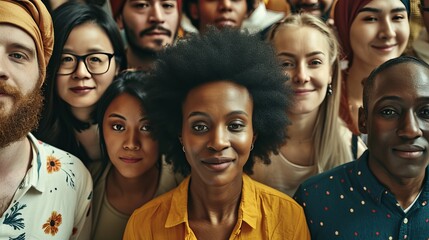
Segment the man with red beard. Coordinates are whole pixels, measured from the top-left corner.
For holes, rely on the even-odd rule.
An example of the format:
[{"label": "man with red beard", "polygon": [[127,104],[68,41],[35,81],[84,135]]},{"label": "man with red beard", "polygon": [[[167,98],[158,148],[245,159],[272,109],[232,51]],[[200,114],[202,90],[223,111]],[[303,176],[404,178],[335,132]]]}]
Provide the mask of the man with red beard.
[{"label": "man with red beard", "polygon": [[89,211],[92,189],[92,181],[89,173],[79,159],[63,151],[38,141],[29,131],[36,129],[43,101],[40,90],[46,73],[45,69],[51,55],[53,46],[53,31],[51,18],[43,3],[39,0],[0,0],[0,7],[0,187],[0,240],[5,238],[12,239],[88,239],[90,223]]},{"label": "man with red beard", "polygon": [[125,36],[128,44],[127,57],[128,67],[149,71],[157,57],[157,53],[167,46],[173,45],[177,35],[178,29],[180,24],[181,0],[110,0],[113,16],[117,23],[119,28],[124,30]]}]

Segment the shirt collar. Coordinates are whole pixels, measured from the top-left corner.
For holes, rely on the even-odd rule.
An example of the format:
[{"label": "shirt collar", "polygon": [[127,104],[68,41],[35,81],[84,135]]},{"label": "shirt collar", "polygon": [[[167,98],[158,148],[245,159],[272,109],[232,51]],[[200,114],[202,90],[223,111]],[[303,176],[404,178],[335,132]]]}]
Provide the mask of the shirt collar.
[{"label": "shirt collar", "polygon": [[[239,210],[242,214],[242,220],[248,224],[248,225],[254,229],[256,229],[257,225],[257,220],[259,215],[257,204],[258,203],[255,186],[253,181],[248,175],[244,174],[243,175],[243,184],[241,201]],[[241,215],[239,212],[239,222],[240,220]]]},{"label": "shirt collar", "polygon": [[33,187],[40,192],[43,192],[45,185],[45,181],[42,180],[45,173],[44,169],[46,163],[42,163],[42,159],[46,159],[43,152],[40,146],[45,143],[43,143],[35,138],[30,132],[28,138],[30,142],[32,151],[32,156],[31,165],[23,181],[22,188],[29,186]]},{"label": "shirt collar", "polygon": [[369,152],[368,150],[363,153],[361,157],[357,161],[359,162],[355,166],[354,172],[350,174],[355,174],[355,179],[357,179],[358,184],[355,186],[360,186],[361,189],[353,189],[356,191],[362,191],[367,193],[377,204],[381,204],[381,199],[385,193],[386,194],[388,189],[385,187],[378,181],[369,168],[368,162],[369,156]]},{"label": "shirt collar", "polygon": [[[383,196],[384,196],[390,192],[385,186],[381,184],[371,171],[368,164],[369,154],[368,150],[363,153],[361,157],[357,161],[359,162],[355,166],[354,173],[350,173],[355,175],[355,179],[357,179],[358,185],[356,186],[360,186],[362,191],[366,192],[376,203],[381,204],[381,200]],[[422,192],[420,196],[420,201],[427,201],[429,194],[429,185],[427,184],[428,174],[428,169],[426,166],[426,172],[423,185]]]},{"label": "shirt collar", "polygon": [[188,199],[188,190],[189,186],[190,176],[187,176],[182,182],[173,193],[172,196],[171,204],[167,219],[165,225],[166,229],[167,228],[173,227],[182,223],[187,223],[188,221],[187,205]]},{"label": "shirt collar", "polygon": [[[238,220],[240,226],[242,221],[248,224],[252,228],[256,229],[257,225],[258,212],[257,203],[257,197],[255,193],[256,192],[254,183],[248,175],[243,174],[243,181],[242,194],[240,204]],[[187,206],[188,198],[188,190],[189,186],[190,176],[189,176],[183,180],[183,181],[177,188],[172,195],[172,199],[170,208],[166,222],[165,227],[168,228],[173,227],[182,223],[188,223],[188,210]]]}]

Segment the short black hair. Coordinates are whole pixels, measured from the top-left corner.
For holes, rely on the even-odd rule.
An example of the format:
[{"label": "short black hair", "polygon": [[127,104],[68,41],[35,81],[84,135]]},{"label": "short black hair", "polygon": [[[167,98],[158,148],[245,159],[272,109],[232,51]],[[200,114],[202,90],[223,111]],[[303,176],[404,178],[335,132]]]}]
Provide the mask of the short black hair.
[{"label": "short black hair", "polygon": [[424,61],[420,59],[413,56],[401,56],[389,60],[385,62],[373,70],[368,77],[364,82],[363,95],[363,107],[366,114],[368,111],[368,102],[371,96],[374,85],[375,79],[380,73],[389,68],[399,64],[406,63],[411,63],[415,64],[420,65],[428,69],[429,69],[429,65]]},{"label": "short black hair", "polygon": [[264,163],[270,163],[269,156],[271,152],[278,153],[278,148],[286,141],[286,127],[289,122],[286,113],[292,102],[292,92],[285,84],[288,78],[281,70],[276,58],[272,47],[257,36],[241,32],[236,29],[226,29],[218,30],[213,27],[201,35],[195,35],[185,40],[179,41],[177,45],[167,49],[160,54],[153,74],[153,78],[148,85],[149,102],[148,116],[154,128],[153,134],[160,142],[160,147],[165,154],[168,162],[173,163],[174,170],[185,176],[190,173],[190,166],[186,160],[178,137],[181,132],[182,124],[182,105],[189,91],[205,83],[226,80],[245,87],[248,91],[253,101],[253,128],[257,138],[248,160],[243,169],[246,173],[252,173],[255,156],[261,158]]}]

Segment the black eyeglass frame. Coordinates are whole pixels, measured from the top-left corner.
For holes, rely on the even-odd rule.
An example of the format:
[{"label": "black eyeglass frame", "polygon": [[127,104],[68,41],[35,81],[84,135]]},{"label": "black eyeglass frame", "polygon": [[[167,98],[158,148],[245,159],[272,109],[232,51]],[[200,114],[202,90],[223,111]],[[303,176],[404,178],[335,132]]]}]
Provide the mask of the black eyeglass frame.
[{"label": "black eyeglass frame", "polygon": [[[98,52],[95,52],[84,55],[78,55],[70,53],[64,53],[62,54],[67,54],[72,56],[76,58],[77,62],[75,68],[71,72],[66,74],[58,72],[61,67],[60,65],[57,72],[57,75],[68,75],[72,74],[76,71],[78,66],[81,60],[84,64],[86,69],[90,74],[95,75],[100,75],[105,73],[109,71],[111,63],[111,59],[116,55],[113,53]],[[91,55],[95,55],[93,54],[103,54],[108,56],[108,65],[107,70],[101,73],[94,73],[89,70],[86,62],[86,58]]]}]

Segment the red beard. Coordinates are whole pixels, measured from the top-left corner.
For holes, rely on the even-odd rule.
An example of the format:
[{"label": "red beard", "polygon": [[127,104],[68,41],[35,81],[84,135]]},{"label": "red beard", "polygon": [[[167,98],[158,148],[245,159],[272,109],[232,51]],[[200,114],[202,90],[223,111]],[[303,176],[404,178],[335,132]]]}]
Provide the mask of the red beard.
[{"label": "red beard", "polygon": [[9,114],[4,114],[4,107],[0,103],[0,149],[5,147],[12,143],[21,139],[38,126],[38,122],[40,117],[40,113],[43,105],[43,97],[40,89],[36,89],[32,92],[24,96],[18,90],[3,83],[0,83],[0,92],[4,92],[12,97],[14,104]]}]

